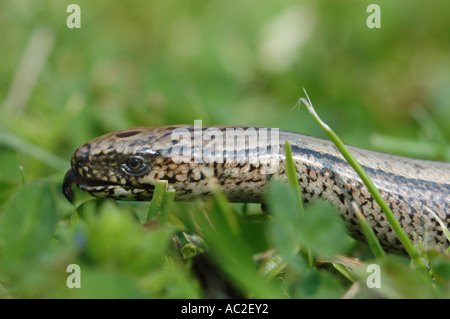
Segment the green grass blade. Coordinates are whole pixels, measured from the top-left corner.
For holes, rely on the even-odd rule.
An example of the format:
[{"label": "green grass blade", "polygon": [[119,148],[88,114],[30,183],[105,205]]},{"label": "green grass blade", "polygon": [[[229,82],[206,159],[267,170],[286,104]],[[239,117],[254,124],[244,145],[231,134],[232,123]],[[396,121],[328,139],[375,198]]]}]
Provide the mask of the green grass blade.
[{"label": "green grass blade", "polygon": [[67,170],[70,165],[68,161],[64,160],[57,156],[15,135],[5,130],[0,129],[0,145],[4,145],[9,147],[19,152],[27,155],[57,170]]},{"label": "green grass blade", "polygon": [[158,216],[158,221],[159,225],[163,225],[167,223],[168,218],[171,206],[174,201],[175,193],[174,189],[170,191],[166,191],[164,194],[164,199],[162,203],[160,213]]},{"label": "green grass blade", "polygon": [[336,270],[340,273],[350,281],[353,283],[357,282],[356,281],[346,268],[342,265],[338,263],[332,263],[332,264]]},{"label": "green grass blade", "polygon": [[286,140],[285,143],[285,151],[286,165],[285,163],[286,168],[286,172],[289,184],[294,188],[297,196],[299,205],[300,213],[303,214],[303,203],[301,191],[299,183],[297,176],[297,173],[292,154],[290,143]]},{"label": "green grass blade", "polygon": [[363,232],[369,246],[372,252],[375,257],[381,259],[385,259],[386,255],[373,230],[361,212],[359,207],[358,206],[355,202],[351,202]]},{"label": "green grass blade", "polygon": [[153,196],[152,202],[151,202],[147,219],[148,222],[153,219],[157,220],[159,225],[164,225],[167,221],[170,208],[174,200],[175,192],[174,190],[167,190],[168,182],[164,180],[157,182]]},{"label": "green grass blade", "polygon": [[[286,172],[289,184],[294,188],[298,201],[298,205],[300,212],[300,214],[304,214],[302,194],[297,175],[297,172],[293,158],[290,144],[286,139],[285,144],[285,158]],[[310,268],[314,268],[314,259],[311,250],[307,248],[306,257]]]},{"label": "green grass blade", "polygon": [[338,136],[327,124],[322,121],[315,111],[305,89],[304,91],[308,100],[304,98],[300,98],[299,103],[303,102],[310,113],[319,124],[347,161],[358,174],[374,198],[385,214],[389,222],[406,251],[411,258],[415,266],[426,271],[426,266],[411,242],[401,227],[390,208],[384,200],[370,178],[362,167],[347,149],[342,141]]},{"label": "green grass blade", "polygon": [[244,237],[241,230],[238,217],[223,194],[218,190],[214,195],[212,206],[207,212],[196,214],[196,223],[200,229],[202,237],[208,247],[206,250],[208,254],[223,271],[233,284],[246,294],[255,298],[283,298],[283,293],[279,282],[275,280],[270,280],[260,274],[252,258],[253,252]]},{"label": "green grass blade", "polygon": [[418,140],[414,139],[414,140],[383,135],[381,134],[375,133],[370,136],[370,142],[375,148],[388,153],[395,152],[401,155],[420,158],[428,158],[433,160],[450,161],[450,147],[442,146],[434,141]]}]

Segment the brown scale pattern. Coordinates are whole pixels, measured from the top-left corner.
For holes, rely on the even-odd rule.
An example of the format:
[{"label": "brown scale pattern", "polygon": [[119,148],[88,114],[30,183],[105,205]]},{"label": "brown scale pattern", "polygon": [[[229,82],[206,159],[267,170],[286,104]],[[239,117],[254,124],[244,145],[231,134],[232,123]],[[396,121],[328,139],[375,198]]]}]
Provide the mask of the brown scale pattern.
[{"label": "brown scale pattern", "polygon": [[[140,127],[109,134],[95,139],[77,149],[72,159],[72,169],[79,178],[77,184],[79,188],[95,196],[131,200],[150,200],[157,180],[166,179],[176,192],[175,200],[191,200],[200,199],[213,193],[216,186],[220,187],[231,202],[261,202],[269,180],[273,178],[285,179],[284,152],[284,140],[290,141],[305,202],[320,199],[328,200],[339,210],[353,235],[358,238],[363,237],[350,202],[356,202],[372,227],[383,246],[390,249],[402,251],[402,247],[385,216],[357,175],[331,142],[290,132],[279,131],[279,153],[269,155],[276,159],[276,170],[271,174],[263,174],[262,170],[272,166],[261,161],[251,162],[252,156],[258,156],[258,149],[249,149],[249,143],[237,143],[236,150],[243,150],[247,152],[246,162],[240,163],[225,155],[223,162],[201,163],[174,163],[171,153],[172,148],[178,141],[171,138],[174,129],[183,129],[188,132],[193,132],[193,126],[174,126],[157,128]],[[368,173],[393,211],[408,236],[415,241],[425,241],[424,246],[442,251],[448,247],[448,243],[436,219],[431,216],[426,207],[438,215],[449,228],[450,224],[450,164],[412,159],[374,152],[353,147],[348,148]],[[136,176],[125,173],[121,167],[128,157],[135,155],[142,156],[148,163],[148,170]],[[211,144],[204,142],[203,147],[212,153]],[[105,183],[87,183],[88,179]],[[223,131],[230,127],[216,127]]]}]

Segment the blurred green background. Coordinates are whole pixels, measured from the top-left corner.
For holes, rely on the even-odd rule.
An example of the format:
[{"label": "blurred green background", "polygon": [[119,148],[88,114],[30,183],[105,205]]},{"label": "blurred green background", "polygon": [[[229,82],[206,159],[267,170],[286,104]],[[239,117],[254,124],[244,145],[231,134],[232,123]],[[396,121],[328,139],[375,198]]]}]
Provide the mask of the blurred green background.
[{"label": "blurred green background", "polygon": [[[448,144],[450,127],[450,1],[375,1],[381,7],[381,29],[369,29],[366,24],[368,5],[374,1],[236,1],[75,1],[81,7],[81,29],[69,29],[66,25],[68,1],[5,0],[0,2],[0,205],[7,206],[2,211],[24,211],[24,218],[33,212],[50,210],[55,228],[66,224],[74,209],[61,194],[60,185],[73,151],[81,144],[99,135],[134,126],[155,126],[173,124],[192,124],[195,119],[203,119],[203,125],[238,125],[274,127],[320,137],[326,136],[304,108],[291,110],[306,89],[318,113],[348,144],[422,158],[448,160]],[[29,288],[46,282],[49,271],[42,258],[77,259],[80,255],[51,250],[50,256],[35,252],[46,268],[33,278],[21,279],[10,267],[6,252],[8,244],[3,233],[4,254],[0,282],[6,296],[78,296],[50,288],[40,293]],[[181,290],[173,294],[167,293],[170,289],[136,291],[130,288],[131,293],[122,296],[184,297],[203,296],[199,290]],[[24,183],[33,183],[37,179],[47,181],[33,188],[37,193],[26,188],[14,199],[9,198]],[[172,276],[167,264],[158,284],[167,288],[164,280]],[[185,274],[181,281],[189,284],[174,287],[191,287],[192,276]],[[75,238],[75,227],[69,228],[67,238]],[[119,287],[129,287],[124,274]],[[43,203],[50,194],[51,209]],[[103,296],[101,292],[94,292],[82,296]],[[91,274],[105,270],[99,265]],[[19,254],[24,263],[31,261]]]}]

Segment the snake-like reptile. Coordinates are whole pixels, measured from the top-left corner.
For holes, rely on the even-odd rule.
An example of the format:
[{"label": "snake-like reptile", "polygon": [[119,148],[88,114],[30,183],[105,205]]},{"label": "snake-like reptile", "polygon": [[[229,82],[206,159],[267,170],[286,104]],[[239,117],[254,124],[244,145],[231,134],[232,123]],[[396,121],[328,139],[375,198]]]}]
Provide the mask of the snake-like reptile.
[{"label": "snake-like reptile", "polygon": [[[299,181],[305,202],[320,199],[328,201],[339,210],[353,236],[362,239],[363,235],[352,205],[355,202],[372,227],[383,246],[392,250],[403,251],[403,247],[383,213],[357,174],[330,141],[286,131],[278,131],[278,147],[258,148],[257,136],[249,136],[243,140],[236,139],[234,146],[235,153],[221,149],[206,139],[200,141],[203,152],[203,161],[198,158],[198,141],[194,141],[194,126],[138,127],[108,134],[94,139],[78,148],[72,157],[71,168],[67,173],[63,185],[63,191],[68,200],[73,201],[72,185],[76,184],[80,190],[99,198],[110,197],[120,200],[151,201],[157,180],[166,180],[175,191],[175,200],[182,201],[202,199],[212,194],[218,185],[231,202],[262,203],[268,182],[274,178],[286,180],[284,147],[286,139],[290,143]],[[371,151],[349,146],[349,150],[366,171],[390,207],[408,237],[415,242],[422,242],[423,247],[443,252],[449,244],[435,214],[450,228],[450,163],[413,159]],[[175,147],[183,138],[173,136],[174,129],[192,133],[191,148],[191,154],[186,161],[174,160]],[[244,131],[247,127],[218,126],[213,129],[224,134],[228,130]],[[211,128],[203,127],[200,132],[208,132]],[[267,141],[273,133],[268,131]],[[238,153],[242,158],[236,160]],[[222,156],[217,158],[213,154]]]}]

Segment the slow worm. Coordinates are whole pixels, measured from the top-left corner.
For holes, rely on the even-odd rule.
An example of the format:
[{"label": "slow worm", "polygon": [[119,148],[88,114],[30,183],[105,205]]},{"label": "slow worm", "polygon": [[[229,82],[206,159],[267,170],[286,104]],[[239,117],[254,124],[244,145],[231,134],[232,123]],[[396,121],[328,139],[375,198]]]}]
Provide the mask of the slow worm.
[{"label": "slow worm", "polygon": [[[287,139],[291,144],[298,177],[305,201],[324,199],[336,207],[344,219],[352,235],[358,238],[363,239],[360,227],[351,203],[356,203],[374,230],[382,245],[392,250],[403,251],[402,246],[382,211],[358,176],[331,142],[287,131],[278,131],[277,144],[270,143],[270,139],[275,133],[267,129],[267,135],[252,135],[242,139],[234,139],[234,152],[225,152],[226,144],[224,140],[214,140],[209,134],[209,139],[195,140],[194,126],[139,127],[112,133],[94,139],[78,148],[71,159],[72,168],[67,172],[63,185],[63,191],[68,200],[73,201],[71,186],[75,183],[79,189],[99,198],[110,197],[120,200],[151,201],[156,181],[165,179],[176,192],[175,200],[182,201],[202,199],[212,194],[218,186],[231,202],[262,203],[268,182],[273,178],[286,179],[284,145]],[[389,205],[407,235],[415,242],[421,241],[425,248],[444,251],[449,244],[435,215],[439,217],[446,226],[450,227],[450,163],[427,161],[390,155],[349,146],[348,148],[367,172]],[[227,130],[249,132],[247,127],[222,126],[213,128],[203,127],[200,133],[222,133],[225,137]],[[182,139],[173,133],[177,130],[191,133],[191,140],[186,140],[185,157],[180,163],[180,149],[175,149]],[[261,136],[266,138],[270,145],[267,149],[261,147]]]}]

